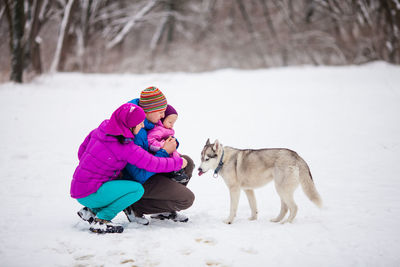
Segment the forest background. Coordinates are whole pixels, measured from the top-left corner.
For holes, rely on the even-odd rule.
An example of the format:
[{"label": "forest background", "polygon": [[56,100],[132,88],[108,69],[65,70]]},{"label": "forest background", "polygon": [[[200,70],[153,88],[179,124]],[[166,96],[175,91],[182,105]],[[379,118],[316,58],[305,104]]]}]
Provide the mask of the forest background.
[{"label": "forest background", "polygon": [[307,64],[316,65],[337,65],[360,64],[377,60],[381,60],[396,64],[400,64],[400,0],[209,0],[122,0],[118,1],[100,0],[0,0],[0,82],[11,80],[18,82],[30,81],[34,77],[43,73],[58,71],[91,72],[102,73],[197,72],[226,68],[253,69]]}]

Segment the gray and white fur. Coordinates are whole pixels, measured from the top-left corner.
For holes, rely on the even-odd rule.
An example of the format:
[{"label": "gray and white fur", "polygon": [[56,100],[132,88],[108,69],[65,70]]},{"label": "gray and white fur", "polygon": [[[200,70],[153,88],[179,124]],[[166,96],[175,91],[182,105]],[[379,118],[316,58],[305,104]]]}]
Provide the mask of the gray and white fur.
[{"label": "gray and white fur", "polygon": [[[270,221],[283,223],[288,222],[292,223],[297,213],[298,208],[294,200],[294,193],[298,186],[300,184],[307,197],[318,207],[322,207],[322,199],[317,191],[312,178],[310,170],[306,162],[295,152],[291,150],[282,148],[276,149],[245,149],[243,150],[230,147],[224,147],[217,139],[212,145],[208,139],[201,153],[201,164],[199,168],[199,176],[210,170],[214,170],[214,176],[220,175],[228,187],[230,194],[230,213],[228,218],[224,222],[228,224],[232,223],[236,215],[241,189],[246,193],[251,210],[251,215],[250,220],[256,220],[258,212],[254,189],[261,187],[274,180],[276,190],[281,200],[281,209],[279,215]],[[283,220],[289,209],[290,214],[287,219]]]}]

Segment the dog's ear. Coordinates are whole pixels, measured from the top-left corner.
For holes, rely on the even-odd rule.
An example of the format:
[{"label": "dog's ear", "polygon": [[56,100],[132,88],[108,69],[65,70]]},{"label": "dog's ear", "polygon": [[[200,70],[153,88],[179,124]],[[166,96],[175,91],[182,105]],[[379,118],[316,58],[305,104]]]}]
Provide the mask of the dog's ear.
[{"label": "dog's ear", "polygon": [[206,142],[206,146],[210,145],[210,139],[208,138]]},{"label": "dog's ear", "polygon": [[214,143],[213,149],[214,151],[218,151],[218,149],[220,145],[220,144],[217,138]]}]

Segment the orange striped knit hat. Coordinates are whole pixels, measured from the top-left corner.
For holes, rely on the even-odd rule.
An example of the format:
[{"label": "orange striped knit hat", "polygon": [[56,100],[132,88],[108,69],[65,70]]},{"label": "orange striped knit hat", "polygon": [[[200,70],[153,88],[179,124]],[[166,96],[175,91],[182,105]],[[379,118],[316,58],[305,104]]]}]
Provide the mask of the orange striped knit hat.
[{"label": "orange striped knit hat", "polygon": [[167,101],[163,93],[156,87],[148,87],[141,92],[139,103],[139,106],[143,108],[143,109],[146,113],[150,113],[164,110],[167,106]]}]

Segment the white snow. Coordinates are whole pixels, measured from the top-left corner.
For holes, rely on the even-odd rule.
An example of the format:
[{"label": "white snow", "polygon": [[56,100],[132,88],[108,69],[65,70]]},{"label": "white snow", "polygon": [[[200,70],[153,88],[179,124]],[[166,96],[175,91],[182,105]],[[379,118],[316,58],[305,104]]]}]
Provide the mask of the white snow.
[{"label": "white snow", "polygon": [[[177,73],[137,75],[103,75],[71,73],[44,76],[29,84],[18,85],[9,83],[0,85],[0,165],[1,175],[0,198],[0,266],[200,266],[392,266],[400,266],[400,176],[400,67],[380,62],[361,66],[337,67],[296,67],[253,71],[225,70],[199,74]],[[294,196],[300,209],[294,223],[281,225],[268,221],[279,213],[280,202],[272,183],[255,191],[259,209],[259,220],[249,222],[250,212],[245,194],[241,195],[237,218],[231,226],[223,223],[229,212],[229,194],[221,178],[214,179],[211,172],[199,177],[196,172],[188,186],[196,195],[195,205],[183,212],[191,218],[187,224],[153,220],[149,226],[130,225],[122,213],[113,220],[125,227],[124,233],[104,235],[89,233],[88,225],[75,214],[82,207],[68,195],[71,177],[77,164],[77,150],[85,136],[120,105],[139,96],[140,91],[150,85],[159,86],[180,114],[175,128],[181,146],[179,151],[192,157],[198,167],[201,149],[209,136],[213,142],[217,137],[222,144],[242,148],[286,147],[295,150],[309,163],[316,186],[325,202],[322,211],[311,203],[299,188]]]}]

